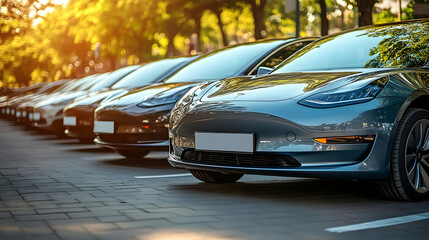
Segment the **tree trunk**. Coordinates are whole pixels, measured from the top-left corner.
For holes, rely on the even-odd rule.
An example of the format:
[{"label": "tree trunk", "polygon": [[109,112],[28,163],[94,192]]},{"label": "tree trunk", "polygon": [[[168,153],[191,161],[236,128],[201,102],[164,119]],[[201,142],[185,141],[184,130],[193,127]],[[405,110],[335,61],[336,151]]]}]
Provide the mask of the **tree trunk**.
[{"label": "tree trunk", "polygon": [[194,17],[195,25],[195,31],[197,38],[196,42],[195,49],[197,52],[201,52],[201,20],[202,14],[198,14]]},{"label": "tree trunk", "polygon": [[319,0],[319,2],[321,10],[320,14],[321,18],[321,35],[323,36],[328,35],[329,27],[329,23],[327,17],[327,12],[326,1],[324,0]]},{"label": "tree trunk", "polygon": [[372,11],[374,6],[377,1],[378,0],[357,0],[358,13],[359,19],[358,23],[360,27],[361,26],[371,25],[373,24],[372,17]]},{"label": "tree trunk", "polygon": [[254,22],[255,39],[261,39],[265,36],[263,36],[263,32],[265,31],[265,23],[264,10],[267,0],[258,0],[260,1],[254,0],[249,0],[252,7],[252,10]]},{"label": "tree trunk", "polygon": [[224,25],[221,18],[221,11],[219,9],[215,9],[213,10],[215,14],[216,15],[218,20],[218,24],[222,37],[223,46],[228,46],[229,44],[226,33],[225,33],[224,29]]},{"label": "tree trunk", "polygon": [[176,34],[169,36],[168,37],[168,43],[166,56],[169,57],[171,57],[175,56],[177,50],[176,49],[174,43],[174,38]]},{"label": "tree trunk", "polygon": [[116,69],[117,69],[117,61],[116,56],[112,55],[111,55],[109,59],[110,63],[110,69],[107,69],[108,71],[112,71]]},{"label": "tree trunk", "polygon": [[138,55],[136,56],[139,56],[139,62],[144,62],[152,57],[152,46],[154,42],[155,41],[145,38],[147,39],[143,39],[140,47],[140,51]]}]

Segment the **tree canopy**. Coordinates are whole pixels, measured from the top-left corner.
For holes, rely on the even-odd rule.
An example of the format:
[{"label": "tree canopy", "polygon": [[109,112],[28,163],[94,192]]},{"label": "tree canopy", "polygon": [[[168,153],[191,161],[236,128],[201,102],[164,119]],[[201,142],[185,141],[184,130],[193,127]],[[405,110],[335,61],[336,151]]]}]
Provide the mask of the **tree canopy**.
[{"label": "tree canopy", "polygon": [[[110,71],[123,66],[140,63],[166,57],[178,55],[188,55],[211,51],[220,47],[267,37],[295,36],[294,12],[285,11],[285,0],[122,0],[2,0],[0,10],[0,87],[24,85],[45,81],[52,81],[64,78],[79,78],[92,73]],[[300,12],[301,36],[322,35],[357,26],[358,20],[356,7],[358,0],[301,0]],[[381,9],[374,19],[375,22],[392,21],[396,19],[389,9]]]}]

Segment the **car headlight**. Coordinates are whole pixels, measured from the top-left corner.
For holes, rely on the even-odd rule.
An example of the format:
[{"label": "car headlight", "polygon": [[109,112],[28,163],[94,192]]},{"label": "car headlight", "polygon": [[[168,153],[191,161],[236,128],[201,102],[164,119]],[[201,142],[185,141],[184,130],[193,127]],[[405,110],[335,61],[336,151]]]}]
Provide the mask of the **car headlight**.
[{"label": "car headlight", "polygon": [[137,106],[142,107],[151,107],[163,105],[172,104],[177,102],[189,89],[190,88],[187,88],[180,91],[170,95],[164,96],[155,96],[144,101],[138,104],[137,105]]},{"label": "car headlight", "polygon": [[193,101],[196,92],[200,87],[201,86],[196,86],[188,91],[179,99],[171,112],[170,120],[170,124],[168,125],[172,128],[175,128],[180,121],[184,116],[185,114],[189,109],[189,107]]},{"label": "car headlight", "polygon": [[313,95],[302,100],[298,102],[299,104],[310,107],[319,108],[327,108],[348,105],[370,101],[376,97],[388,82],[389,78],[387,76],[383,77],[378,77],[370,78],[353,82],[344,86],[331,90]]}]

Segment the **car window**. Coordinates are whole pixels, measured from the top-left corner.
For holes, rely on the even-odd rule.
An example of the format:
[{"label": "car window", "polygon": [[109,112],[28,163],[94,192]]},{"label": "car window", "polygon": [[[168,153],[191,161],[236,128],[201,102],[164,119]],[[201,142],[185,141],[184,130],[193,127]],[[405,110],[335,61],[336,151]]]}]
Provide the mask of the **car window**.
[{"label": "car window", "polygon": [[100,90],[104,88],[109,88],[116,83],[126,76],[134,71],[141,66],[137,65],[131,65],[133,66],[124,67],[114,71],[107,76],[107,77],[93,85],[90,89],[91,90],[95,91]]},{"label": "car window", "polygon": [[288,45],[284,47],[266,59],[260,66],[261,67],[275,68],[276,67],[282,62],[297,51],[303,47],[307,45],[313,41],[301,41],[303,42],[299,42]]},{"label": "car window", "polygon": [[232,77],[242,73],[243,69],[248,68],[262,57],[285,42],[281,40],[272,40],[274,41],[258,42],[233,46],[218,50],[202,56],[185,67],[180,70],[170,78],[166,79],[166,83],[184,82],[217,80],[223,78]]},{"label": "car window", "polygon": [[89,79],[94,77],[94,75],[93,75],[82,78],[83,79],[74,80],[66,85],[65,85],[54,92],[67,92],[74,91],[79,87],[85,83],[85,81]]},{"label": "car window", "polygon": [[161,60],[145,64],[141,67],[135,71],[123,78],[111,87],[114,89],[121,88],[135,88],[144,86],[164,79],[158,79],[178,67],[194,58],[182,57],[184,58],[174,58]]},{"label": "car window", "polygon": [[95,77],[91,79],[90,79],[76,89],[74,90],[79,91],[84,91],[89,90],[89,89],[100,81],[101,81],[105,78],[111,73],[109,72],[105,73],[103,73],[98,75]]}]

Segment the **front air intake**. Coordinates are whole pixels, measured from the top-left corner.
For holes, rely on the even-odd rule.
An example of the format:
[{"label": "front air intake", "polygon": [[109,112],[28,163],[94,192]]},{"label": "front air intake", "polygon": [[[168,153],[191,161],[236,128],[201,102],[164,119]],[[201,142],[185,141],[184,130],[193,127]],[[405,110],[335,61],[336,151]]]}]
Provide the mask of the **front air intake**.
[{"label": "front air intake", "polygon": [[229,166],[256,167],[298,167],[302,165],[292,157],[287,155],[269,154],[258,153],[252,154],[239,154],[233,153],[211,152],[206,152],[191,150],[187,150],[183,153],[182,158],[184,162],[197,163],[209,164]]}]

